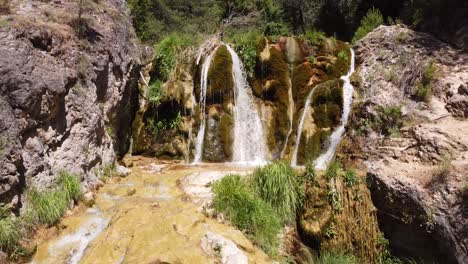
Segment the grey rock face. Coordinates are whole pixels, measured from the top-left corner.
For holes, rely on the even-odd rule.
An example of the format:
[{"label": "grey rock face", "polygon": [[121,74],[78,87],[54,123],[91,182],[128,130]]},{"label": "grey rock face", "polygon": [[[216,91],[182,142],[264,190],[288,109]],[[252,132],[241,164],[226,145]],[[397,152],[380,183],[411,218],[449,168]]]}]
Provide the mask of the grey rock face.
[{"label": "grey rock face", "polygon": [[140,65],[140,50],[130,22],[129,13],[124,0],[101,1],[92,8],[86,8],[81,24],[77,18],[77,3],[72,1],[45,3],[37,1],[25,3],[19,0],[8,15],[0,16],[0,20],[7,20],[6,27],[0,27],[0,138],[0,202],[8,202],[20,194],[26,186],[45,188],[53,182],[58,171],[64,170],[81,176],[84,187],[97,180],[92,169],[115,161],[117,157],[125,154],[129,145],[129,134],[134,115],[138,105],[138,84]]},{"label": "grey rock face", "polygon": [[[375,120],[379,108],[401,106],[403,127],[389,138],[372,131],[372,125],[348,130],[352,144],[362,156],[367,167],[373,201],[378,210],[379,224],[395,253],[399,255],[443,263],[468,263],[468,218],[467,201],[462,188],[468,181],[468,122],[465,118],[467,109],[468,54],[455,50],[427,34],[415,32],[402,26],[381,26],[357,43],[355,48],[359,67],[357,71],[363,81],[362,86],[357,87],[360,97],[356,101],[359,106],[355,111],[352,126],[364,120]],[[432,97],[425,101],[415,97],[416,86],[423,78],[424,67],[432,62],[435,66],[436,72],[432,85]],[[442,175],[438,174],[442,163],[447,158],[450,164]],[[366,131],[360,136],[356,131]]]}]

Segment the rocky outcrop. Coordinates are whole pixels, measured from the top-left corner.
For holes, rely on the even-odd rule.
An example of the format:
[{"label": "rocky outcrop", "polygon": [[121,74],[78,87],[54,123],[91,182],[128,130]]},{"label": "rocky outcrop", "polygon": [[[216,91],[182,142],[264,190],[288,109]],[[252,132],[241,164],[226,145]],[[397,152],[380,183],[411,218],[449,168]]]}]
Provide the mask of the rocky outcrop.
[{"label": "rocky outcrop", "polygon": [[379,223],[395,254],[431,262],[450,263],[466,263],[468,259],[468,212],[462,192],[463,185],[468,181],[468,122],[466,118],[466,86],[468,82],[468,54],[456,50],[427,34],[415,32],[403,26],[381,26],[357,43],[355,48],[359,67],[353,79],[357,89],[355,109],[348,133],[350,141],[342,145],[341,152],[345,158],[363,161],[367,168],[373,202],[377,208]]},{"label": "rocky outcrop", "polygon": [[131,126],[138,104],[138,84],[142,53],[132,27],[125,1],[116,0],[95,2],[83,1],[81,18],[77,17],[80,9],[77,1],[47,1],[11,1],[9,13],[0,17],[0,76],[0,135],[1,141],[0,174],[0,200],[7,203],[11,201],[17,205],[21,203],[20,195],[25,187],[45,188],[54,181],[56,173],[63,170],[81,176],[84,188],[89,188],[98,180],[96,175],[100,167],[115,162],[116,158],[123,156],[129,148]]}]

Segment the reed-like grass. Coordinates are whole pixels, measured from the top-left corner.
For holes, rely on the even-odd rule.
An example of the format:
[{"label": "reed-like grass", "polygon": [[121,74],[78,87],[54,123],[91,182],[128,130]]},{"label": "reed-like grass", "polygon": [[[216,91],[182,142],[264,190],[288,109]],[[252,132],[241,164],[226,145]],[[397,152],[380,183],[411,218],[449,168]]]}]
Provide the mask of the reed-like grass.
[{"label": "reed-like grass", "polygon": [[255,170],[251,177],[251,184],[253,188],[263,200],[271,205],[283,222],[289,222],[295,219],[297,210],[299,207],[300,200],[298,179],[290,165],[283,161],[276,161],[266,166],[258,168]]},{"label": "reed-like grass", "polygon": [[259,197],[255,193],[250,187],[245,179],[243,179],[238,175],[228,175],[219,181],[213,184],[212,188],[215,195],[213,201],[213,205],[216,211],[224,213],[227,218],[236,226],[243,231],[249,236],[269,255],[275,255],[278,247],[278,240],[277,236],[281,228],[281,224],[280,219],[273,208]]}]

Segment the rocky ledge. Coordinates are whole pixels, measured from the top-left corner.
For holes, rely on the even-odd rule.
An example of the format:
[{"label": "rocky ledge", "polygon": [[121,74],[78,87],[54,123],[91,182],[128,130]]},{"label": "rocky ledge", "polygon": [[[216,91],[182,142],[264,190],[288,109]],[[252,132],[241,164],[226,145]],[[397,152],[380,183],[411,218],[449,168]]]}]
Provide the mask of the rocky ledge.
[{"label": "rocky ledge", "polygon": [[126,2],[122,0],[94,1],[74,1],[65,0],[48,2],[11,0],[7,9],[2,9],[0,15],[0,101],[0,202],[9,203],[14,209],[21,206],[21,193],[26,187],[45,188],[53,182],[57,173],[64,170],[82,177],[84,188],[91,188],[98,180],[99,171],[109,164],[113,164],[118,156],[125,154],[129,146],[131,124],[138,106],[138,80],[143,57],[131,24]]},{"label": "rocky ledge", "polygon": [[381,26],[357,43],[355,47],[359,68],[353,78],[357,91],[354,115],[348,133],[348,140],[343,145],[342,152],[347,153],[346,157],[366,165],[373,202],[377,208],[379,224],[397,255],[441,263],[468,263],[468,208],[467,203],[468,183],[468,123],[467,119],[468,103],[468,54],[453,48],[427,34],[415,32],[403,26]]}]

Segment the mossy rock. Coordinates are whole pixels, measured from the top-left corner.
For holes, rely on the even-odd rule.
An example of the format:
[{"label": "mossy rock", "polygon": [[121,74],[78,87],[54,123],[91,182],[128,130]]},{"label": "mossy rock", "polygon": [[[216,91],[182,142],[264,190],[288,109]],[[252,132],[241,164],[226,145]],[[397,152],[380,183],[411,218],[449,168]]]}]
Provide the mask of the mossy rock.
[{"label": "mossy rock", "polygon": [[324,151],[323,147],[329,138],[332,132],[330,129],[323,129],[319,128],[314,131],[313,136],[309,136],[303,132],[301,139],[301,143],[298,150],[297,160],[298,164],[305,164],[310,161],[315,160]]},{"label": "mossy rock", "polygon": [[342,91],[343,81],[341,80],[331,80],[318,85],[314,88],[314,92],[312,98],[311,104],[314,121],[319,128],[334,127],[338,125],[340,120],[341,116],[343,101],[343,89]]},{"label": "mossy rock", "polygon": [[[330,251],[340,251],[348,252],[358,257],[362,263],[376,263],[377,258],[382,249],[379,245],[379,229],[375,209],[372,203],[369,190],[366,187],[366,183],[363,177],[359,177],[359,182],[353,185],[346,185],[344,179],[344,172],[340,170],[336,178],[329,180],[325,177],[324,173],[318,173],[312,182],[307,183],[305,189],[305,200],[303,208],[298,220],[298,229],[304,242],[313,249],[325,252]],[[332,192],[335,198],[330,199]]]},{"label": "mossy rock", "polygon": [[220,120],[219,135],[222,146],[223,144],[224,154],[226,158],[226,162],[232,159],[233,151],[232,147],[233,145],[233,134],[232,134],[234,123],[233,117],[229,114],[226,113],[222,114]]},{"label": "mossy rock", "polygon": [[297,109],[301,109],[304,105],[305,100],[307,97],[311,89],[308,85],[310,80],[313,75],[313,70],[309,62],[308,62],[297,65],[294,69],[291,74],[293,91],[293,98],[296,103],[296,107],[300,107]]},{"label": "mossy rock", "polygon": [[233,142],[233,136],[232,134],[234,122],[233,117],[229,114],[224,112],[221,105],[212,105],[209,110],[209,114],[206,121],[203,155],[203,160],[210,162],[223,162],[231,160],[233,152],[232,148]]},{"label": "mossy rock", "polygon": [[305,200],[303,209],[299,217],[298,226],[299,231],[304,239],[304,242],[315,249],[320,249],[320,247],[324,238],[323,233],[325,229],[330,223],[332,220],[332,208],[328,201],[328,186],[327,181],[323,175],[317,175],[313,182],[307,184],[305,190]]},{"label": "mossy rock", "polygon": [[233,64],[231,56],[225,45],[221,45],[217,50],[214,56],[209,69],[208,74],[207,100],[206,103],[209,104],[222,104],[226,102],[233,102],[234,96],[233,87],[234,89],[234,82],[232,74],[232,66]]}]

